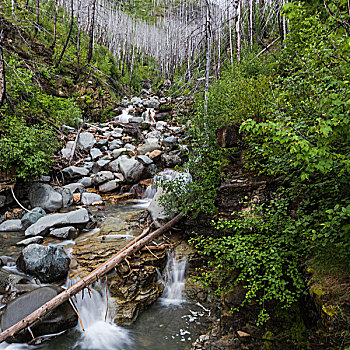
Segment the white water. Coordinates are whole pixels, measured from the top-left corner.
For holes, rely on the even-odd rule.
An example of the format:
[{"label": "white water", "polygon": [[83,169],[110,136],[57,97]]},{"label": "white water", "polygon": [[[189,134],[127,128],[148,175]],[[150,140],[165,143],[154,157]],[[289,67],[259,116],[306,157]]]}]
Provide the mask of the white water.
[{"label": "white water", "polygon": [[129,107],[122,110],[122,114],[118,116],[118,121],[122,123],[129,123],[129,119],[133,117],[132,116],[128,114],[130,110],[132,107],[133,106],[129,106]]},{"label": "white water", "polygon": [[185,301],[183,297],[183,293],[185,285],[185,278],[187,263],[187,259],[183,259],[179,261],[175,258],[174,252],[170,252],[168,255],[168,259],[166,267],[165,276],[162,282],[165,286],[161,301],[163,305],[179,305]]}]

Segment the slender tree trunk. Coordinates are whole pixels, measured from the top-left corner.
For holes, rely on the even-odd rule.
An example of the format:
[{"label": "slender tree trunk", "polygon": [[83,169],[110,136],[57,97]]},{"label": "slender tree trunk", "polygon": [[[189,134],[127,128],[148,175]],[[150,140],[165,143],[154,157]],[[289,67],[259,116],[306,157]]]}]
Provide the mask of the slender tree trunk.
[{"label": "slender tree trunk", "polygon": [[232,35],[231,20],[230,16],[229,5],[227,7],[228,15],[227,13],[228,18],[229,34],[229,38],[230,52],[231,66],[233,66],[233,50]]},{"label": "slender tree trunk", "polygon": [[62,59],[69,42],[71,35],[73,27],[74,21],[73,4],[73,0],[71,0],[70,6],[71,16],[71,20],[69,32],[64,46],[57,62],[55,66],[56,69],[59,65]]},{"label": "slender tree trunk", "polygon": [[36,5],[36,19],[35,32],[35,36],[37,33],[39,28],[39,24],[40,10],[40,0],[37,0]]},{"label": "slender tree trunk", "polygon": [[78,14],[77,21],[77,65],[76,80],[78,80],[80,73],[80,48],[81,34],[80,17],[79,18],[80,8],[81,2],[79,2]]},{"label": "slender tree trunk", "polygon": [[95,18],[95,12],[96,0],[93,0],[92,3],[92,10],[91,19],[90,32],[89,49],[88,53],[87,62],[90,63],[92,57],[93,47],[94,30]]},{"label": "slender tree trunk", "polygon": [[249,12],[248,29],[248,37],[249,41],[250,49],[252,49],[253,43],[253,1],[251,0],[249,0],[248,7],[249,5]]},{"label": "slender tree trunk", "polygon": [[29,1],[30,0],[26,0],[25,5],[25,9],[27,10],[28,9]]},{"label": "slender tree trunk", "polygon": [[266,26],[265,9],[265,0],[260,0],[260,4],[261,18],[261,41],[265,41],[263,40],[266,39]]},{"label": "slender tree trunk", "polygon": [[208,99],[209,85],[210,74],[211,52],[211,37],[212,33],[211,26],[211,17],[209,0],[206,0],[206,25],[205,30],[206,34],[206,57],[205,78],[205,112],[207,112],[207,105]]},{"label": "slender tree trunk", "polygon": [[238,0],[237,7],[237,9],[235,18],[235,22],[236,40],[236,58],[238,62],[238,64],[241,60],[241,35],[240,31],[241,19],[241,0]]},{"label": "slender tree trunk", "polygon": [[55,0],[55,5],[54,22],[54,28],[53,37],[53,41],[51,45],[51,48],[54,49],[56,44],[57,30],[57,22],[58,6],[58,0]]},{"label": "slender tree trunk", "polygon": [[5,73],[5,69],[3,57],[2,42],[3,33],[1,31],[0,36],[0,107],[1,107],[4,101],[6,92],[6,86]]}]

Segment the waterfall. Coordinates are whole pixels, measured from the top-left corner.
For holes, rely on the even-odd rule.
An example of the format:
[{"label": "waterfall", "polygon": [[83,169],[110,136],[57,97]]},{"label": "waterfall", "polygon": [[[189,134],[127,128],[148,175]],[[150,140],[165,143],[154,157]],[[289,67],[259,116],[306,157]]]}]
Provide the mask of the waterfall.
[{"label": "waterfall", "polygon": [[165,305],[179,305],[186,300],[183,299],[183,292],[185,285],[185,276],[187,264],[187,259],[183,259],[179,261],[175,258],[174,252],[168,252],[168,258],[167,263],[165,271],[165,276],[162,282],[165,286],[161,301]]},{"label": "waterfall", "polygon": [[[84,298],[82,298],[82,292],[78,292],[76,305],[80,315],[84,329],[83,331],[79,322],[79,326],[80,336],[73,349],[87,349],[122,350],[128,348],[132,343],[129,331],[113,323],[113,321],[108,312],[106,314],[107,300],[111,300],[111,298],[107,298],[105,289],[102,285],[102,291],[93,289],[93,293],[89,295],[86,290],[84,294]],[[75,281],[68,281],[68,285],[72,285]]]}]

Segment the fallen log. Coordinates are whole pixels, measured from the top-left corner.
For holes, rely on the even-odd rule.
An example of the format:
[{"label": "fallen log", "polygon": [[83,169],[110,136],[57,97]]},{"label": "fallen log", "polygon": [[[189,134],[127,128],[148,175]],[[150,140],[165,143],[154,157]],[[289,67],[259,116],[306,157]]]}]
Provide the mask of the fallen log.
[{"label": "fallen log", "polygon": [[152,233],[149,233],[150,228],[144,230],[142,234],[136,238],[116,254],[89,274],[61,293],[21,320],[9,328],[0,333],[0,343],[13,336],[18,332],[23,329],[30,326],[33,323],[37,321],[46,314],[73,296],[86,287],[87,287],[98,280],[104,275],[111,270],[120,262],[137,251],[160,235],[166,232],[183,218],[183,214],[179,214],[163,226]]}]

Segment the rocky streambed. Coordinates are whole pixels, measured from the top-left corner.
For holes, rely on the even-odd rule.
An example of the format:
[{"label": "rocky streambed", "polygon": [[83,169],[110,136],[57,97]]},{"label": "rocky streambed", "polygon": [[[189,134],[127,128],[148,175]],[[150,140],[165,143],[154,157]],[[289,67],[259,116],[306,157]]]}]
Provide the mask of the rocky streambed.
[{"label": "rocky streambed", "polygon": [[[184,162],[186,157],[181,140],[186,138],[185,127],[164,121],[164,112],[159,113],[159,107],[169,101],[154,97],[143,100],[138,98],[123,102],[115,112],[119,115],[109,122],[97,124],[86,124],[81,132],[65,126],[61,130],[67,133],[66,143],[61,152],[61,168],[50,176],[45,176],[30,184],[16,185],[13,197],[9,190],[2,191],[0,201],[4,213],[0,221],[1,261],[0,278],[0,288],[2,308],[1,329],[5,329],[50,299],[75,280],[84,276],[115,254],[152,222],[158,227],[170,218],[159,203],[161,189],[155,186],[154,180],[182,177],[191,182],[190,176],[169,169]],[[74,307],[68,302],[14,338],[9,342],[28,342],[40,348],[122,349],[181,349],[188,348],[198,335],[203,333],[210,311],[195,299],[200,286],[185,288],[187,261],[193,252],[188,246],[188,253],[184,253],[183,243],[170,235],[154,241],[126,260],[94,286],[83,290],[73,301]],[[179,246],[178,257],[168,254]],[[46,343],[49,334],[57,334]],[[23,208],[17,207],[18,198]],[[74,308],[78,309],[80,322]]]}]

